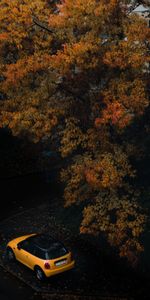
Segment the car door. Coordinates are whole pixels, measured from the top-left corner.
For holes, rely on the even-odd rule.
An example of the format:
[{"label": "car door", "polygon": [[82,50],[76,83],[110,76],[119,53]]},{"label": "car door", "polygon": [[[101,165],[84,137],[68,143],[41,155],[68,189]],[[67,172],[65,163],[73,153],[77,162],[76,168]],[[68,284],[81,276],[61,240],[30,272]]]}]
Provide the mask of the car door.
[{"label": "car door", "polygon": [[33,255],[31,253],[33,252],[32,245],[31,245],[29,240],[28,239],[20,243],[20,246],[18,250],[17,248],[17,259],[22,263],[27,266],[31,268],[31,264],[32,258]]}]

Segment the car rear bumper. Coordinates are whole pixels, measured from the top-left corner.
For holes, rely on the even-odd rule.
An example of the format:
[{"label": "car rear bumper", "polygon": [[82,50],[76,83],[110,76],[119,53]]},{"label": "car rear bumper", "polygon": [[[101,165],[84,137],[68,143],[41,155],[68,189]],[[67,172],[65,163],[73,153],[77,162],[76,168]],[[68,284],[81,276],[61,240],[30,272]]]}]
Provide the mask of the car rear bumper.
[{"label": "car rear bumper", "polygon": [[67,264],[64,266],[58,267],[54,269],[48,270],[43,270],[46,272],[44,272],[46,276],[47,277],[48,277],[61,273],[69,270],[73,268],[74,268],[75,264],[75,261],[70,262],[72,263]]}]

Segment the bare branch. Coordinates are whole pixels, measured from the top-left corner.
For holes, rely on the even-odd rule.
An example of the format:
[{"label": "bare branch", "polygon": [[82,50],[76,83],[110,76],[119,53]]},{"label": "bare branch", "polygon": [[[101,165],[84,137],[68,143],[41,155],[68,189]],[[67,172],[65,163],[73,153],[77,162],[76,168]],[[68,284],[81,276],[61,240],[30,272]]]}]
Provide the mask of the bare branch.
[{"label": "bare branch", "polygon": [[43,29],[51,33],[54,33],[54,31],[53,31],[47,26],[41,22],[35,17],[32,17],[33,23]]},{"label": "bare branch", "polygon": [[144,6],[148,5],[148,1],[142,1],[138,0],[140,1],[134,0],[127,10],[128,12],[127,13],[128,15],[132,13],[137,7],[141,5],[146,5]]}]

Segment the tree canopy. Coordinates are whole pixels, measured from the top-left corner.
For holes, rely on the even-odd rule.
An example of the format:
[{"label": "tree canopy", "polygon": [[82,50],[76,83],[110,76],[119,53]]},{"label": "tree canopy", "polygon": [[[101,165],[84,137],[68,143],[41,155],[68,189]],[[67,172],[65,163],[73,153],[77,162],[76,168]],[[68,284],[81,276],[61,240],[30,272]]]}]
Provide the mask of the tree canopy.
[{"label": "tree canopy", "polygon": [[104,234],[111,245],[117,247],[120,256],[126,256],[130,261],[135,262],[139,253],[144,249],[140,240],[146,221],[146,216],[140,204],[140,191],[135,184],[136,170],[131,159],[141,154],[137,144],[130,140],[127,132],[134,129],[138,121],[149,107],[149,94],[148,87],[150,58],[149,53],[150,30],[146,25],[146,20],[131,12],[137,4],[147,4],[147,1],[91,0],[67,0],[63,1],[37,0],[28,1],[24,0],[0,0],[0,6],[0,88],[1,92],[0,113],[0,126],[11,128],[13,135],[25,137],[32,141],[45,143],[56,135],[62,157],[67,159],[67,168],[61,170],[61,179],[65,182],[64,197],[66,206],[84,201],[85,205],[80,231],[83,233]]}]

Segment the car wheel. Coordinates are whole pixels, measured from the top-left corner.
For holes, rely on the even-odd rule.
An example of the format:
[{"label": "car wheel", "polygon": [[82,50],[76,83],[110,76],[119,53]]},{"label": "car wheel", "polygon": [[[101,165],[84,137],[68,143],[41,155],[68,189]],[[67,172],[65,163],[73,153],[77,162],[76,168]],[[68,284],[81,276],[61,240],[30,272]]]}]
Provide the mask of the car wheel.
[{"label": "car wheel", "polygon": [[6,255],[8,260],[11,261],[15,261],[16,260],[15,255],[13,251],[9,246],[6,250]]},{"label": "car wheel", "polygon": [[36,266],[34,270],[35,272],[36,278],[41,281],[43,281],[45,278],[46,277],[44,273],[41,268],[37,266],[37,268]]}]

